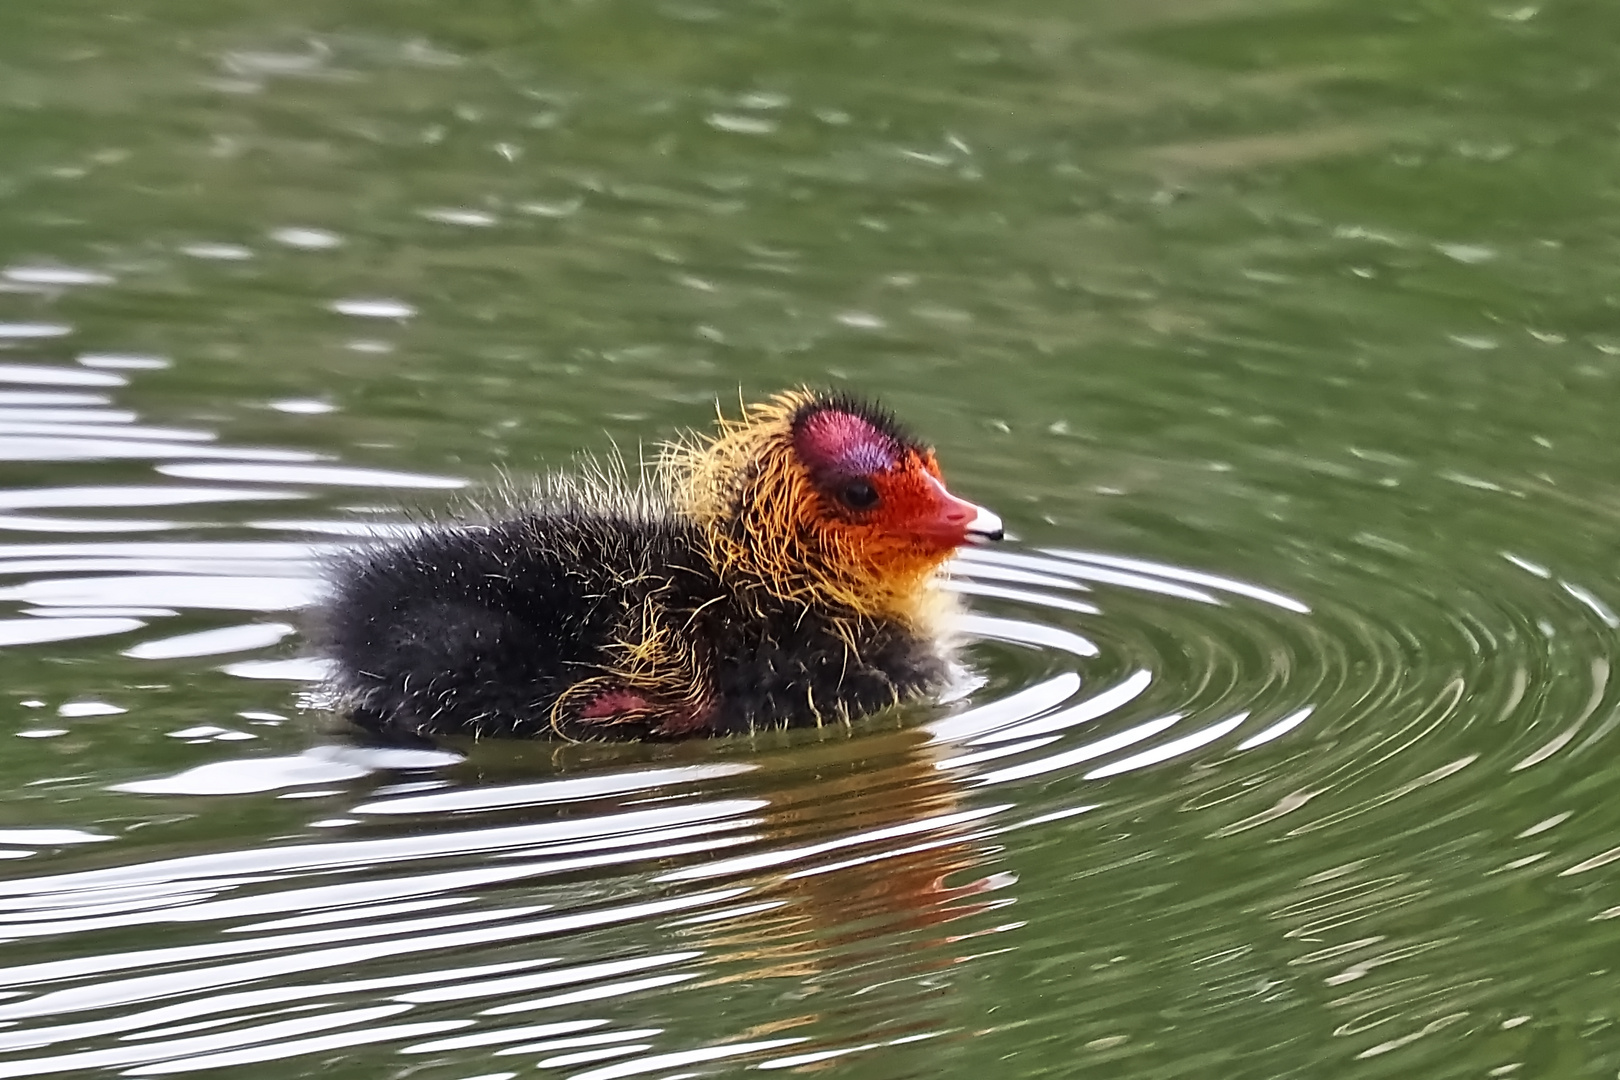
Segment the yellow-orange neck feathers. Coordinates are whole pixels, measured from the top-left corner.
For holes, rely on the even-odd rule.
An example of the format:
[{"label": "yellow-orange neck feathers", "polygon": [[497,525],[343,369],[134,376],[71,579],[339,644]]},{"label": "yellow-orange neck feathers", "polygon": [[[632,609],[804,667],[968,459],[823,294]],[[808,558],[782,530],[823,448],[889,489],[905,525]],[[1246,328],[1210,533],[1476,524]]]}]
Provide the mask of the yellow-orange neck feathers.
[{"label": "yellow-orange neck feathers", "polygon": [[[666,448],[662,460],[664,479],[678,509],[701,526],[714,567],[729,583],[743,591],[758,589],[773,597],[847,610],[851,615],[897,619],[920,632],[937,632],[952,603],[929,582],[955,545],[885,528],[881,514],[870,521],[854,521],[833,511],[794,448],[794,419],[819,398],[803,389],[778,394],[768,401],[744,406],[740,418],[719,417],[715,435],[696,435]],[[894,499],[903,502],[909,485],[923,485],[939,474],[930,451],[908,448],[892,483]]]}]

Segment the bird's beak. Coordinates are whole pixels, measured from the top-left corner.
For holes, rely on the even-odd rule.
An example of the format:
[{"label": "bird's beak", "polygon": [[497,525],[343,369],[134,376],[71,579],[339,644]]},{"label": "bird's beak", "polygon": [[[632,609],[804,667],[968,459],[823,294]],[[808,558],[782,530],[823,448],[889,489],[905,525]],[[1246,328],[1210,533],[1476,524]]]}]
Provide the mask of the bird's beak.
[{"label": "bird's beak", "polygon": [[936,523],[939,531],[953,539],[955,543],[998,541],[1004,538],[1004,529],[1001,519],[988,509],[955,496],[936,479],[930,475],[928,479],[938,500]]},{"label": "bird's beak", "polygon": [[969,539],[978,542],[1001,541],[1005,536],[1003,524],[998,515],[983,507],[970,503],[965,504],[975,512],[973,519],[968,523],[966,531]]}]

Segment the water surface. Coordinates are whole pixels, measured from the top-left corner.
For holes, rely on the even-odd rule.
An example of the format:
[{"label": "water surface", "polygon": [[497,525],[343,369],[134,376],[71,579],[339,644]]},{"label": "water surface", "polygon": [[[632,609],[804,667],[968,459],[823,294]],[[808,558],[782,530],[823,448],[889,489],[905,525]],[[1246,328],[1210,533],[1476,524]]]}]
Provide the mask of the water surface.
[{"label": "water surface", "polygon": [[[1613,21],[1600,6],[1170,0],[1124,5],[866,5],[213,3],[146,0],[117,7],[72,3],[0,14],[5,139],[0,208],[0,814],[0,1076],[229,1075],[666,1077],[784,1071],[850,1076],[1614,1076],[1616,746],[1613,411],[1617,330]],[[705,424],[722,403],[807,381],[878,393],[939,447],[954,489],[996,507],[1016,539],[954,566],[970,669],[949,699],[831,730],[672,746],[461,745],[433,753],[360,747],[318,710],[300,625],[324,552],[497,481]]]}]

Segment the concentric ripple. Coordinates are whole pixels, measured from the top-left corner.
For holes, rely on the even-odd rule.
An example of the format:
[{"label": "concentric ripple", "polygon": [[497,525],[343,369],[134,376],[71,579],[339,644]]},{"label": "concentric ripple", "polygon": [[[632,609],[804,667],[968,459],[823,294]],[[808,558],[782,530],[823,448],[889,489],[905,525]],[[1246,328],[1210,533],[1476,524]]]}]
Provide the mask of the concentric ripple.
[{"label": "concentric ripple", "polygon": [[[1140,557],[1061,548],[971,549],[952,566],[947,586],[963,594],[967,671],[955,700],[834,730],[672,746],[452,745],[437,751],[362,748],[296,708],[321,669],[297,653],[294,612],[316,595],[315,560],[333,546],[386,526],[337,513],[327,501],[382,487],[454,488],[462,480],[353,467],[290,450],[219,447],[210,432],[144,428],[102,390],[124,379],[65,367],[11,365],[0,446],[55,462],[111,457],[152,462],[152,477],[125,485],[59,483],[1,491],[0,634],[18,695],[11,733],[24,778],[7,799],[21,825],[0,830],[0,855],[19,861],[0,889],[0,1076],[168,1075],[365,1053],[378,1071],[509,1077],[535,1068],[584,1080],[734,1068],[787,1069],[905,1052],[910,1066],[963,1051],[986,1021],[964,1008],[965,988],[1021,956],[1028,921],[1086,916],[1063,965],[1149,964],[1182,993],[1188,1016],[1318,994],[1357,1055],[1378,1057],[1469,1018],[1505,969],[1419,917],[1461,890],[1512,890],[1531,877],[1574,882],[1620,856],[1579,820],[1581,761],[1612,746],[1617,700],[1608,660],[1618,623],[1603,585],[1567,579],[1528,552],[1460,551],[1451,572],[1414,575],[1398,553],[1363,546],[1278,570],[1296,591]],[[30,673],[61,660],[86,662],[82,693],[64,701],[34,695]],[[1500,789],[1535,793],[1535,820],[1486,823],[1477,812]],[[1081,876],[1048,880],[1040,852],[1056,843],[1093,851]],[[1484,880],[1427,856],[1479,845],[1501,848]],[[208,686],[212,706],[200,713],[165,704],[172,685]],[[1402,960],[1450,951],[1441,981],[1403,974]],[[1593,894],[1587,917],[1612,917],[1618,900]],[[1193,914],[1205,930],[1193,957],[1181,929]],[[292,500],[313,508],[295,519],[265,513]],[[1084,1019],[1084,1008],[1058,996],[1044,1007]]]}]

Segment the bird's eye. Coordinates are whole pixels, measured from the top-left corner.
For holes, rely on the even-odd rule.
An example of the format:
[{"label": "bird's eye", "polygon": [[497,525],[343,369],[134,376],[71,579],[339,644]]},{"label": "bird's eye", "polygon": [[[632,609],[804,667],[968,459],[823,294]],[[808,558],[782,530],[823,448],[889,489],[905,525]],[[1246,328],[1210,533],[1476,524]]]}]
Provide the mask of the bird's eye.
[{"label": "bird's eye", "polygon": [[854,480],[843,487],[839,494],[842,502],[852,509],[860,511],[872,509],[879,501],[879,494],[873,485],[867,480]]}]

